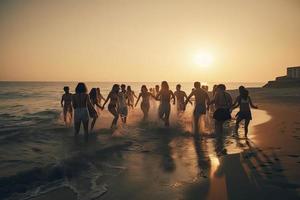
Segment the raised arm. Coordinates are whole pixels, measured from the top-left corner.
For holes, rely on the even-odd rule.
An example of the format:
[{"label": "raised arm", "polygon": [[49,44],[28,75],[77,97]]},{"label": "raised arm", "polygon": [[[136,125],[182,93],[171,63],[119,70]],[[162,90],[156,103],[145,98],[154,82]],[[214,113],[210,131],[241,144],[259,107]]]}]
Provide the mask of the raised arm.
[{"label": "raised arm", "polygon": [[255,106],[252,102],[251,98],[249,97],[248,96],[249,100],[250,106],[255,109],[258,109],[258,106]]},{"label": "raised arm", "polygon": [[135,104],[135,108],[136,107],[140,99],[142,94],[140,93]]},{"label": "raised arm", "polygon": [[187,97],[185,103],[186,105],[190,100],[190,99],[194,94],[193,90],[188,97],[187,95]]},{"label": "raised arm", "polygon": [[173,99],[173,104],[175,104],[175,97],[174,93],[170,90],[171,99],[172,97]]},{"label": "raised arm", "polygon": [[101,109],[103,110],[106,104],[111,97],[111,93],[109,93],[109,94],[105,100],[105,102],[103,104]]},{"label": "raised arm", "polygon": [[240,99],[239,95],[238,98],[237,96],[231,108],[233,110],[238,107],[239,107],[240,103],[239,97]]},{"label": "raised arm", "polygon": [[98,108],[101,108],[101,106],[98,102],[97,100],[95,104]]},{"label": "raised arm", "polygon": [[[183,93],[186,100],[188,99],[188,97],[187,95],[184,91]],[[188,102],[192,105],[193,104],[191,100],[189,98]]]},{"label": "raised arm", "polygon": [[[239,96],[237,97],[236,98],[232,106],[232,109],[234,109],[239,106]],[[237,104],[238,104],[238,105]],[[236,106],[237,105],[237,106]]]},{"label": "raised arm", "polygon": [[104,95],[100,94],[100,99],[105,100],[103,101],[107,100],[102,96]]}]

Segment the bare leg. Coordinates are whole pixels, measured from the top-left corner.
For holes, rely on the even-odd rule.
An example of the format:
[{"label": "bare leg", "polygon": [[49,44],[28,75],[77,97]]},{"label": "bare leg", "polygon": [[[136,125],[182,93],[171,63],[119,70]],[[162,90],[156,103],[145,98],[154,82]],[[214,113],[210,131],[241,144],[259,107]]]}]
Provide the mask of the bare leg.
[{"label": "bare leg", "polygon": [[198,135],[199,133],[199,120],[200,116],[196,114],[195,116],[194,114],[194,133]]},{"label": "bare leg", "polygon": [[235,129],[235,133],[233,134],[238,135],[238,133],[239,125],[242,120],[242,119],[238,117],[236,121]]},{"label": "bare leg", "polygon": [[67,119],[67,109],[65,108],[63,108],[63,112],[64,120],[65,124],[67,122],[66,117]]},{"label": "bare leg", "polygon": [[94,117],[91,124],[91,132],[93,130],[95,123],[97,119],[97,117]]},{"label": "bare leg", "polygon": [[117,120],[118,122],[119,115],[116,109],[114,108],[109,108],[109,112],[114,116],[114,118],[112,122],[111,127],[112,128],[117,125]]},{"label": "bare leg", "polygon": [[245,120],[244,128],[245,130],[245,136],[247,139],[248,129],[248,128],[250,121],[248,118],[247,120]]},{"label": "bare leg", "polygon": [[88,140],[88,128],[89,120],[85,120],[87,121],[83,121],[84,132],[85,140]]},{"label": "bare leg", "polygon": [[75,129],[74,136],[77,136],[79,134],[81,123],[81,121],[76,121],[78,122],[74,122],[74,127]]}]

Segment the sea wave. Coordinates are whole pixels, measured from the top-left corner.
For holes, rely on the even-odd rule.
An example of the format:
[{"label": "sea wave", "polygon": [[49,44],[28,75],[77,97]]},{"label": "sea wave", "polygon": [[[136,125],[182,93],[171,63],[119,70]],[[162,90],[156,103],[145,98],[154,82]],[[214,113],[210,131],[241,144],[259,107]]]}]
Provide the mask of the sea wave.
[{"label": "sea wave", "polygon": [[[22,198],[22,199],[38,195],[49,189],[51,185],[52,190],[55,183],[58,188],[59,187],[68,185],[73,187],[77,194],[83,198],[85,195],[81,189],[72,186],[72,179],[76,179],[84,174],[85,178],[89,177],[90,181],[90,188],[87,188],[85,192],[88,191],[91,196],[100,195],[105,191],[104,187],[95,187],[96,182],[95,177],[99,177],[101,174],[101,170],[95,169],[94,162],[99,156],[100,152],[102,154],[118,151],[126,148],[132,145],[132,142],[126,141],[122,141],[122,142],[102,147],[95,151],[81,152],[57,163],[52,163],[45,166],[32,168],[32,169],[20,172],[12,176],[4,177],[0,177],[0,199],[18,199]],[[105,164],[104,162],[103,166],[121,170],[125,169],[121,167],[116,167],[110,164]],[[11,162],[20,162],[17,160],[11,160]],[[37,188],[39,188],[39,192],[37,192]]]}]

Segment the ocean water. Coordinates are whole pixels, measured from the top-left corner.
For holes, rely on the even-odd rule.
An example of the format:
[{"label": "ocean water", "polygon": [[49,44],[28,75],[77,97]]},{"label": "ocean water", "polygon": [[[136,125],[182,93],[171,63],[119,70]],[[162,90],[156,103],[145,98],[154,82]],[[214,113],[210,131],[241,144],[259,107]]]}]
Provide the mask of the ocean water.
[{"label": "ocean water", "polygon": [[[191,131],[191,105],[185,114],[179,120],[172,107],[171,126],[170,130],[165,130],[156,118],[157,103],[152,101],[149,123],[141,123],[142,113],[138,107],[130,111],[127,126],[120,125],[116,132],[112,133],[109,129],[112,118],[107,110],[101,111],[100,116],[96,124],[96,128],[88,143],[83,141],[82,134],[78,141],[74,140],[72,127],[66,128],[62,119],[62,110],[60,106],[60,101],[64,86],[69,86],[72,93],[77,83],[73,82],[0,82],[0,186],[0,199],[26,199],[57,187],[67,186],[77,193],[79,199],[98,197],[108,191],[107,183],[99,183],[99,178],[106,174],[119,174],[125,167],[107,158],[114,152],[121,149],[130,152],[153,151],[157,148],[148,151],[145,146],[149,145],[150,150],[153,145],[158,147],[158,154],[166,154],[169,150],[159,146],[157,141],[164,141],[173,146],[186,141],[188,147],[192,144],[189,139],[181,135]],[[87,88],[100,87],[102,94],[106,97],[113,83],[105,83],[87,82]],[[264,83],[226,83],[228,89],[236,89],[241,85],[248,87],[261,87]],[[174,135],[179,135],[181,139],[160,138],[159,134],[171,131]],[[137,95],[143,83],[124,83],[131,86]],[[182,89],[189,93],[193,87],[193,83],[182,83]],[[209,119],[207,119],[207,131],[212,131],[212,125]],[[154,87],[157,83],[145,83],[149,87]],[[176,83],[170,83],[170,88],[174,91]],[[166,165],[166,170],[173,167],[171,162],[170,166]],[[210,90],[214,83],[208,83]],[[111,137],[113,133],[116,137]]]}]

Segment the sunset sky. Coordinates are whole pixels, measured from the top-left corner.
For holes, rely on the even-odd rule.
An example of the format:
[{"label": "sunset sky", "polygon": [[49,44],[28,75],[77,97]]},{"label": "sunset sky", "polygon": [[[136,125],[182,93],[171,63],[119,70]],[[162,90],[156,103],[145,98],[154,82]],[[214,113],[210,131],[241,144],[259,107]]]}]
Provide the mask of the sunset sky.
[{"label": "sunset sky", "polygon": [[294,0],[197,0],[193,1],[185,0],[77,0],[0,0],[0,80],[53,81],[157,81],[165,79],[171,81],[222,81],[263,82],[285,74],[286,67],[300,65],[300,0]]}]

